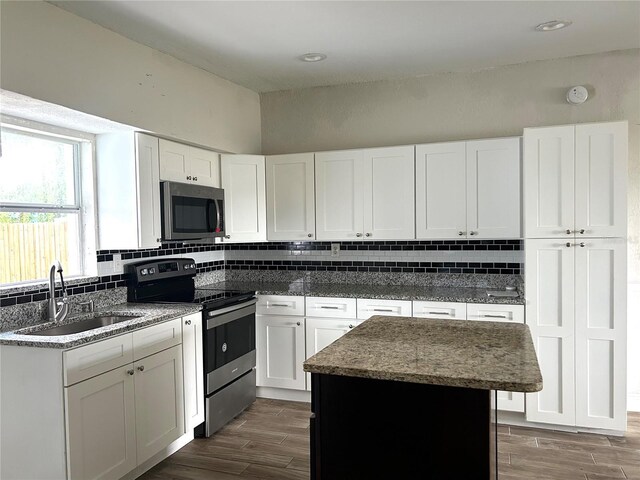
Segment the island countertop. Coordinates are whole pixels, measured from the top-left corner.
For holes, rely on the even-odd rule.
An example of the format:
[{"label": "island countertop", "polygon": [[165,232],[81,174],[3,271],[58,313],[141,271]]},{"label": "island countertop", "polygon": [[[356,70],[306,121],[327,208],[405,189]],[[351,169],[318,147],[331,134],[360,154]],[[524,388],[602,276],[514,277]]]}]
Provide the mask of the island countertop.
[{"label": "island countertop", "polygon": [[542,378],[530,331],[527,325],[496,322],[458,321],[402,317],[374,316],[304,362],[304,371],[314,373],[478,389],[520,392],[535,392],[542,390]]}]

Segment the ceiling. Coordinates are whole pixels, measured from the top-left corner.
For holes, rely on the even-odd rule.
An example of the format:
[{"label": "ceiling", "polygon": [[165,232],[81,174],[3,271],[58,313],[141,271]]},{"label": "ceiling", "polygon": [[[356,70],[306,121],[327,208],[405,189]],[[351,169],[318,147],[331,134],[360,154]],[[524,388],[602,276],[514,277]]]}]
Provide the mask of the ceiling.
[{"label": "ceiling", "polygon": [[[640,1],[383,1],[259,1],[74,0],[49,2],[127,37],[258,92],[281,90],[409,77],[455,71],[469,71],[531,61],[640,47]],[[566,29],[544,33],[533,30],[537,24],[552,20],[569,20],[574,23]],[[309,52],[321,52],[329,57],[320,63],[304,63],[296,57]]]}]

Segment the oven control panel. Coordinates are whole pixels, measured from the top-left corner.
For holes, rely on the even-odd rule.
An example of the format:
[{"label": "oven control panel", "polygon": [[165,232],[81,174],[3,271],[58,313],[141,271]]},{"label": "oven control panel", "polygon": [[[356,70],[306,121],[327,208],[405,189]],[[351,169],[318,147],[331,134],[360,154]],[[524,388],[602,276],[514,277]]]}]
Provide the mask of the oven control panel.
[{"label": "oven control panel", "polygon": [[138,262],[126,265],[130,280],[134,283],[138,283],[178,277],[191,276],[195,276],[197,267],[195,261],[189,258],[168,258],[168,259]]}]

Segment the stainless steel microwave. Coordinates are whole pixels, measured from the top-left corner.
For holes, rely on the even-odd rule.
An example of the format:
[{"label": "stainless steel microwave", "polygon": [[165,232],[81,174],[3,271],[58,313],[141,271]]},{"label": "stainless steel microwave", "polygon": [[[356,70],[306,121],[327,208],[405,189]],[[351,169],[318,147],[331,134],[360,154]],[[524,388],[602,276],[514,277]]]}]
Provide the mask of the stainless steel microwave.
[{"label": "stainless steel microwave", "polygon": [[208,240],[224,236],[224,189],[174,182],[160,182],[161,196],[162,240]]}]

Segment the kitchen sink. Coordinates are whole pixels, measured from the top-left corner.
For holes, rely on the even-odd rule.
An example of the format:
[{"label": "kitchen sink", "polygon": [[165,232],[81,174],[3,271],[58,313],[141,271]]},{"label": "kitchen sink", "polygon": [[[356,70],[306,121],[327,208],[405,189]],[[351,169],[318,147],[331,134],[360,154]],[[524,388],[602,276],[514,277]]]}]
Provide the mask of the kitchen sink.
[{"label": "kitchen sink", "polygon": [[103,315],[67,324],[57,326],[43,330],[26,333],[27,335],[50,336],[58,336],[74,334],[122,322],[136,318],[140,316],[124,315],[118,315],[110,314],[108,315]]}]

